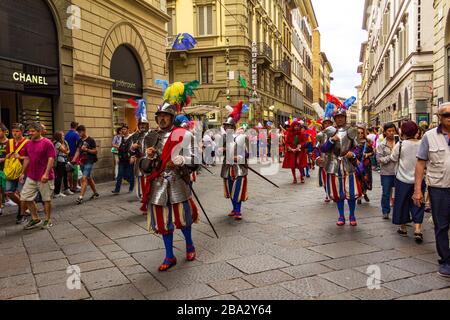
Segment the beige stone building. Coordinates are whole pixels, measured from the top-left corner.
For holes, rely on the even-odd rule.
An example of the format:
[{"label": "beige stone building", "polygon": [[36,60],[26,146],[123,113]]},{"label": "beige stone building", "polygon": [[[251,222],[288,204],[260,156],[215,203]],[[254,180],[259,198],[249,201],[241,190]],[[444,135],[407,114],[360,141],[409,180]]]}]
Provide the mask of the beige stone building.
[{"label": "beige stone building", "polygon": [[365,104],[361,107],[368,112],[370,125],[379,125],[390,121],[398,123],[405,119],[411,119],[418,122],[430,119],[432,110],[433,52],[434,48],[433,33],[433,24],[425,21],[433,21],[433,1],[383,0],[365,0],[363,28],[368,31],[368,41],[362,48],[364,60],[360,69],[363,76],[361,91]]},{"label": "beige stone building", "polygon": [[[155,86],[155,79],[165,79],[166,24],[169,20],[164,0],[34,0],[32,7],[20,8],[21,2],[5,0],[0,3],[0,11],[10,19],[2,19],[2,37],[7,36],[7,41],[1,41],[0,56],[8,58],[0,61],[0,104],[2,108],[2,121],[9,124],[16,121],[28,122],[36,119],[46,124],[50,132],[57,130],[67,130],[71,121],[76,121],[87,126],[89,135],[97,140],[99,155],[95,177],[101,179],[113,176],[111,142],[115,126],[122,122],[127,122],[133,130],[136,125],[133,109],[127,99],[146,99],[150,119],[162,97],[161,89]],[[36,26],[35,21],[42,22]]]},{"label": "beige stone building", "polygon": [[321,36],[319,31],[315,30],[313,34],[313,68],[314,72],[313,77],[313,102],[318,103],[323,108],[325,108],[326,100],[325,93],[330,92],[331,80],[331,74],[333,71],[331,64],[328,59],[325,53],[321,51]]},{"label": "beige stone building", "polygon": [[314,31],[318,27],[318,23],[311,0],[306,0],[304,1],[299,1],[298,7],[292,10],[293,22],[293,37],[295,37],[293,44],[293,51],[300,64],[301,72],[301,79],[299,79],[300,84],[298,86],[294,81],[294,86],[300,89],[303,100],[303,104],[301,108],[301,117],[314,118],[316,115],[312,107],[314,100],[313,84],[314,82],[314,72],[313,51],[314,39],[313,35]]},{"label": "beige stone building", "polygon": [[[292,72],[291,67],[292,57],[291,48],[292,18],[290,10],[296,7],[296,1],[274,0],[233,0],[227,1],[205,0],[167,0],[168,15],[172,18],[168,26],[169,39],[167,49],[169,77],[170,82],[177,81],[185,82],[197,79],[201,84],[192,101],[193,109],[203,110],[202,106],[216,107],[218,111],[206,114],[201,110],[197,115],[210,127],[219,127],[227,112],[225,106],[234,104],[240,100],[250,104],[250,112],[244,115],[244,120],[253,125],[270,121],[277,125],[285,121],[296,109],[292,101]],[[171,51],[173,40],[178,33],[188,33],[195,37],[198,43],[195,48],[188,51]],[[248,87],[244,89],[238,81],[239,75],[244,79]],[[252,50],[256,52],[252,58]]]},{"label": "beige stone building", "polygon": [[[437,111],[437,106],[443,102],[446,102],[450,100],[450,0],[435,0],[434,3],[434,76],[433,80],[434,90],[433,116]],[[437,123],[437,119],[435,115],[432,122]]]}]

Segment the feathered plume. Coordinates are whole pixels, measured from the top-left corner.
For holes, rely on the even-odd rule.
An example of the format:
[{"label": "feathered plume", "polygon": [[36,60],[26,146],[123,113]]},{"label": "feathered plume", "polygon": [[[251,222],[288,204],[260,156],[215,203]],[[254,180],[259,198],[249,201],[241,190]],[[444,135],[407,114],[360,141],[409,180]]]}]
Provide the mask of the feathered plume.
[{"label": "feathered plume", "polygon": [[242,113],[243,105],[243,101],[239,101],[233,108],[233,110],[230,114],[229,116],[233,118],[236,123],[238,123],[241,117]]},{"label": "feathered plume", "polygon": [[132,100],[131,98],[126,101],[133,106],[135,108],[139,107],[138,106],[138,104],[133,98]]},{"label": "feathered plume", "polygon": [[156,79],[155,82],[156,85],[162,87],[162,90],[163,96],[164,94],[167,89],[169,85],[169,82],[166,80],[164,80]]},{"label": "feathered plume", "polygon": [[349,110],[356,101],[357,100],[356,97],[352,96],[353,97],[348,98],[343,104],[342,108],[346,110]]},{"label": "feathered plume", "polygon": [[137,107],[135,111],[135,115],[137,119],[142,121],[147,122],[147,112],[146,103],[145,99],[141,99],[137,101]]},{"label": "feathered plume", "polygon": [[167,88],[164,94],[164,99],[172,105],[180,104],[181,103],[185,88],[184,89],[184,84],[180,82],[175,82]]},{"label": "feathered plume", "polygon": [[324,113],[324,118],[332,118],[334,113],[335,105],[333,103],[329,102],[328,102],[326,106],[325,115]]},{"label": "feathered plume", "polygon": [[331,93],[326,93],[327,101],[333,103],[337,108],[338,106],[338,108],[342,106],[342,102],[336,97],[330,94]]},{"label": "feathered plume", "polygon": [[313,103],[312,106],[315,111],[318,115],[319,118],[322,118],[324,116],[325,112],[323,108],[317,103]]}]

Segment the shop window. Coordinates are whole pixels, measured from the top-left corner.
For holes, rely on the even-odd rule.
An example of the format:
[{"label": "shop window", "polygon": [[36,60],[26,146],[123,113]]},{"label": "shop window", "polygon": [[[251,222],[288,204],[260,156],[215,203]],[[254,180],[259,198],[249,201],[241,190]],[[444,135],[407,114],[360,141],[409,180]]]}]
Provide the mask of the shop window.
[{"label": "shop window", "polygon": [[213,82],[213,57],[204,57],[200,58],[200,67],[201,83],[204,84],[212,84]]},{"label": "shop window", "polygon": [[19,121],[26,126],[33,122],[39,122],[45,125],[47,133],[46,134],[47,137],[51,137],[54,131],[53,126],[52,98],[48,97],[41,97],[37,96],[21,95],[22,102],[18,109]]}]

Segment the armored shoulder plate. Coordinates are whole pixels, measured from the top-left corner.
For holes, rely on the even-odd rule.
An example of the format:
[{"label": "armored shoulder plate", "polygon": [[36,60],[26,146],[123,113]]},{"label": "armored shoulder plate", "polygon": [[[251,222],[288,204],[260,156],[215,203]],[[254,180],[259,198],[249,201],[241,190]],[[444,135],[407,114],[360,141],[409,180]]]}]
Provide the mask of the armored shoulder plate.
[{"label": "armored shoulder plate", "polygon": [[353,127],[349,127],[347,133],[348,136],[350,140],[356,139],[357,135],[357,128]]},{"label": "armored shoulder plate", "polygon": [[154,147],[157,145],[159,137],[157,131],[153,130],[148,132],[144,139],[144,142],[145,148]]}]

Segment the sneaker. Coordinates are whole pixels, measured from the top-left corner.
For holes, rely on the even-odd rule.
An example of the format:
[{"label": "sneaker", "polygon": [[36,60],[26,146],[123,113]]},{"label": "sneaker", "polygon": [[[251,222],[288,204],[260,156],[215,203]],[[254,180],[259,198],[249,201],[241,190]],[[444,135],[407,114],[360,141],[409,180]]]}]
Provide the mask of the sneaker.
[{"label": "sneaker", "polygon": [[450,278],[450,264],[448,263],[444,264],[442,264],[439,269],[438,274],[439,275],[443,277]]},{"label": "sneaker", "polygon": [[81,187],[79,186],[77,186],[76,189],[75,193],[76,192],[80,192],[81,191]]},{"label": "sneaker", "polygon": [[11,200],[9,198],[8,201],[5,202],[5,206],[11,206],[9,207],[17,206],[17,204]]},{"label": "sneaker", "polygon": [[98,193],[94,193],[90,198],[92,200],[98,199],[99,198],[99,194]]},{"label": "sneaker", "polygon": [[55,199],[60,198],[65,198],[66,196],[66,195],[62,193],[57,193],[59,194],[55,194],[54,197]]},{"label": "sneaker", "polygon": [[27,217],[25,216],[21,216],[20,218],[16,219],[16,223],[17,225],[21,225],[27,223],[28,221]]},{"label": "sneaker", "polygon": [[76,200],[76,204],[79,205],[83,203],[83,199],[84,198],[80,197]]},{"label": "sneaker", "polygon": [[70,189],[66,189],[64,192],[64,193],[66,196],[73,195],[74,195],[74,191],[73,193]]},{"label": "sneaker", "polygon": [[42,225],[42,221],[38,219],[39,220],[34,220],[32,218],[24,228],[24,230],[29,230],[37,228],[41,226]]},{"label": "sneaker", "polygon": [[364,195],[364,199],[366,202],[370,202],[370,200],[368,196],[367,195],[367,194]]},{"label": "sneaker", "polygon": [[383,219],[385,220],[389,220],[390,219],[389,214],[383,214]]},{"label": "sneaker", "polygon": [[110,192],[114,195],[116,195],[120,194],[120,191],[116,191],[114,190]]},{"label": "sneaker", "polygon": [[52,222],[50,221],[52,220],[45,220],[42,225],[41,228],[42,229],[47,229],[53,226]]}]

